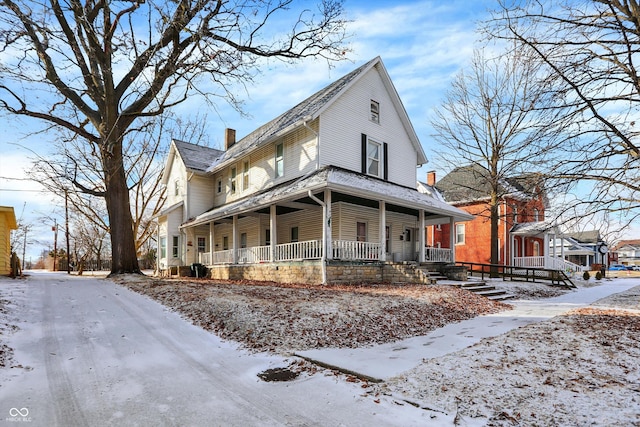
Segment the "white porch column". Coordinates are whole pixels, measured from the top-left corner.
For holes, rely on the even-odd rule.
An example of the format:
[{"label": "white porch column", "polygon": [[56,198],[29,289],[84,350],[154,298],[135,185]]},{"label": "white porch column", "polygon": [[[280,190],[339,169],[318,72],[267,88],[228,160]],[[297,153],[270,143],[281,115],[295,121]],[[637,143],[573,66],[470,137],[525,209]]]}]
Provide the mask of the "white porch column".
[{"label": "white porch column", "polygon": [[544,268],[551,268],[553,265],[549,259],[548,249],[549,245],[549,235],[546,231],[543,235],[543,248],[542,248],[544,259]]},{"label": "white porch column", "polygon": [[238,215],[233,215],[232,230],[232,251],[233,249],[232,256],[233,264],[237,264],[238,262],[238,250],[237,252],[238,246],[237,248],[238,240]]},{"label": "white porch column", "polygon": [[380,247],[379,260],[384,262],[386,259],[387,248],[386,247],[386,202],[379,200],[379,237]]},{"label": "white porch column", "polygon": [[332,211],[331,190],[325,188],[324,193],[325,212],[324,225],[323,245],[325,252],[325,259],[329,260],[333,260],[332,237]]},{"label": "white porch column", "polygon": [[277,234],[276,225],[277,227],[276,220],[277,216],[276,205],[272,204],[270,207],[270,262],[274,262],[275,258],[275,250]]},{"label": "white porch column", "polygon": [[419,250],[419,262],[421,263],[425,262],[425,223],[425,212],[422,208],[419,211]]},{"label": "white porch column", "polygon": [[212,220],[209,224],[209,229],[210,259],[210,263],[214,265],[214,260],[215,242],[214,227],[214,223]]},{"label": "white porch column", "polygon": [[564,262],[565,259],[564,244],[564,240],[562,239],[561,238],[562,243],[561,248],[561,257]]},{"label": "white porch column", "polygon": [[450,245],[452,257],[452,262],[455,263],[456,261],[456,256],[455,247],[456,237],[455,221],[454,217],[450,217]]}]

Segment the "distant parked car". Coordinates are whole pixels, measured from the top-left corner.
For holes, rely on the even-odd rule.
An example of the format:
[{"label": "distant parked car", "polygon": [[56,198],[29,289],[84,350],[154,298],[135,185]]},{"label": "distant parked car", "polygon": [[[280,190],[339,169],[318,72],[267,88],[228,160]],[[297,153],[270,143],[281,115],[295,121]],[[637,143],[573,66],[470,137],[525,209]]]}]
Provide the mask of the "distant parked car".
[{"label": "distant parked car", "polygon": [[627,271],[627,266],[620,264],[613,264],[609,266],[609,270],[612,271]]},{"label": "distant parked car", "polygon": [[632,265],[634,266],[629,266],[629,269],[635,271],[640,271],[640,266],[636,265]]}]

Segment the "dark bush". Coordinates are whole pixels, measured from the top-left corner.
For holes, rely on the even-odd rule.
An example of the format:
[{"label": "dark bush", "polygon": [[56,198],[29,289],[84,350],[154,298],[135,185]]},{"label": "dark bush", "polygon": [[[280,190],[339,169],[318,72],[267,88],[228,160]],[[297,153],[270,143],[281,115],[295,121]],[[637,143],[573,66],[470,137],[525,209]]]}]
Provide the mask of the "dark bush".
[{"label": "dark bush", "polygon": [[601,272],[599,271],[597,271],[595,276],[596,280],[601,280],[603,276]]},{"label": "dark bush", "polygon": [[587,281],[590,279],[590,273],[588,271],[584,271],[583,275],[583,279]]}]

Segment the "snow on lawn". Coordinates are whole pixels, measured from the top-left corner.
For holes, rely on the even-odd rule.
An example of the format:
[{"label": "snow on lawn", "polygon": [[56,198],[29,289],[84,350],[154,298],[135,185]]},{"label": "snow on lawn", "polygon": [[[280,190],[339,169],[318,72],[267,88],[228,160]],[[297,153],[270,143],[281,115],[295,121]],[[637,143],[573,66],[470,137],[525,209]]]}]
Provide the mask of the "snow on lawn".
[{"label": "snow on lawn", "polygon": [[440,357],[424,360],[420,365],[389,380],[378,388],[377,392],[402,398],[434,411],[453,415],[456,425],[546,425],[597,426],[640,425],[640,287],[636,287],[598,301],[590,307],[577,309],[551,319],[515,329],[503,335],[483,340],[474,346]]}]

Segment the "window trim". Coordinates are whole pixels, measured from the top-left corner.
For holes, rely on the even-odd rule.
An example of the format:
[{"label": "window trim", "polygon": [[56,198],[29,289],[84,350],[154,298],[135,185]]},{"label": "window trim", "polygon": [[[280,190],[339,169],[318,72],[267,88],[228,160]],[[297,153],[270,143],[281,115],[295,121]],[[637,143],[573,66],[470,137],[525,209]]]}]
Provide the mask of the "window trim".
[{"label": "window trim", "polygon": [[[299,238],[299,226],[297,225],[290,227],[290,242],[292,243],[296,243],[300,241]],[[296,235],[294,240],[294,229],[295,231],[295,235]]]},{"label": "window trim", "polygon": [[242,191],[246,191],[249,190],[250,182],[250,177],[249,173],[250,169],[250,164],[248,160],[244,161],[243,160],[242,175]]},{"label": "window trim", "polygon": [[[274,162],[274,172],[275,178],[279,178],[284,176],[284,143],[282,142],[275,145]],[[281,152],[282,153],[278,154],[279,147]]]},{"label": "window trim", "polygon": [[374,123],[379,124],[380,122],[380,104],[379,102],[372,99],[370,101],[370,111],[369,120]]},{"label": "window trim", "polygon": [[[206,251],[206,237],[202,236],[196,236],[196,249],[197,253],[205,253]],[[203,243],[201,246],[201,242]]]},{"label": "window trim", "polygon": [[237,167],[233,165],[230,169],[230,193],[232,194],[236,194],[237,190]]},{"label": "window trim", "polygon": [[[366,175],[373,176],[378,178],[382,178],[381,168],[382,170],[382,156],[383,144],[371,138],[367,138],[366,153]],[[371,170],[372,162],[373,161],[377,162],[377,173],[371,173],[370,168]],[[377,148],[377,158],[370,155],[370,151],[371,153],[370,147],[374,147]]]},{"label": "window trim", "polygon": [[160,258],[167,258],[167,236],[161,236],[160,239]]},{"label": "window trim", "polygon": [[179,258],[179,248],[180,240],[179,235],[172,235],[172,258]]},{"label": "window trim", "polygon": [[[457,245],[461,245],[465,244],[466,240],[466,224],[464,223],[458,223],[456,224],[455,225],[455,244]],[[459,228],[460,227],[462,231],[460,233]],[[460,240],[460,236],[462,237]]]},{"label": "window trim", "polygon": [[[367,242],[368,240],[368,225],[366,221],[356,221],[356,241],[361,242]],[[364,235],[359,234],[361,225],[363,226],[364,230]],[[361,240],[362,237],[365,240]]]}]

